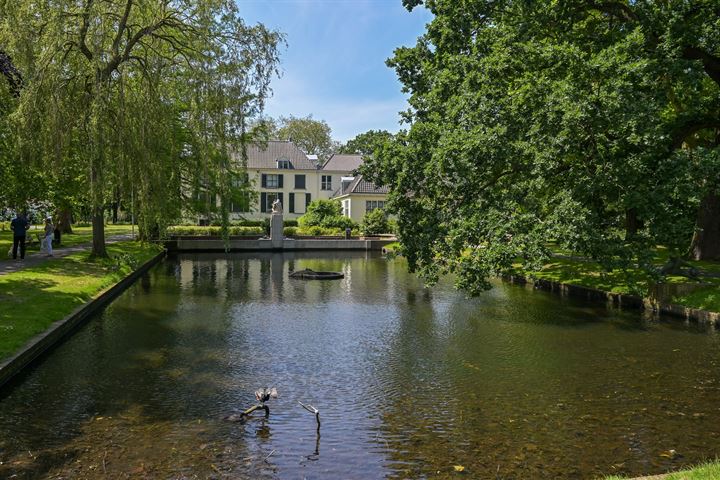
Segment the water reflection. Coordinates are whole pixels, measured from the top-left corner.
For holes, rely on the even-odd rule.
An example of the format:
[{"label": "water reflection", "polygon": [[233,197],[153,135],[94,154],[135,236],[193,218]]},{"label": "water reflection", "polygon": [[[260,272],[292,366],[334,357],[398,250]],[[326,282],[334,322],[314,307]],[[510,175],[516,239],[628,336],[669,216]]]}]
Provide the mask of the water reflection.
[{"label": "water reflection", "polygon": [[[0,477],[146,478],[421,478],[453,475],[453,465],[463,465],[471,478],[587,478],[612,473],[656,473],[720,454],[720,428],[715,421],[720,384],[718,339],[713,330],[672,320],[643,320],[638,312],[624,312],[503,284],[476,299],[467,299],[443,283],[430,290],[406,272],[403,260],[386,261],[369,254],[268,254],[182,255],[161,264],[51,355],[0,400]],[[281,397],[271,405],[271,415],[242,424],[226,422],[222,419],[251,405],[255,388],[276,385]],[[289,272],[305,268],[342,271],[346,278],[336,281],[290,280]],[[313,418],[297,404],[297,399],[319,407],[323,421],[320,438]],[[678,456],[662,455],[673,448]]]}]

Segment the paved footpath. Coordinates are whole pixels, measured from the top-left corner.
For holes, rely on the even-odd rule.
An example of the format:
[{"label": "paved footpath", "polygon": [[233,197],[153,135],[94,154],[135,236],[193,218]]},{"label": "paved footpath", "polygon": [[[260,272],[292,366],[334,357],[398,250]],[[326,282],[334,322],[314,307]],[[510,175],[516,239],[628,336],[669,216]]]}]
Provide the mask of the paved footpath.
[{"label": "paved footpath", "polygon": [[[56,258],[61,258],[71,254],[90,249],[92,245],[91,243],[85,243],[67,247],[62,247],[55,249],[53,257],[48,257],[44,251],[27,253],[25,259],[21,261],[10,258],[0,260],[0,275],[2,275],[18,271],[41,264],[48,260]],[[132,240],[132,234],[124,234],[120,235],[115,235],[106,237],[106,243],[115,243],[121,241]],[[7,254],[7,252],[0,252],[0,254]]]}]

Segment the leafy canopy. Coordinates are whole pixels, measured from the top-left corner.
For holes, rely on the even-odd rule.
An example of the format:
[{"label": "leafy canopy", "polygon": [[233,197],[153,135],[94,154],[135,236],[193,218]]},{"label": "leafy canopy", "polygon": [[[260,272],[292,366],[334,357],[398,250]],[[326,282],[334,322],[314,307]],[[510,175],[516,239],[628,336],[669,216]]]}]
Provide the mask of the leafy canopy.
[{"label": "leafy canopy", "polygon": [[405,0],[408,9],[423,4],[436,15],[414,47],[399,48],[387,63],[395,69],[412,107],[403,116],[410,126],[371,158],[363,173],[378,184],[391,186],[389,207],[398,217],[400,239],[411,268],[432,282],[442,273],[456,272],[459,286],[474,294],[489,287],[488,277],[510,272],[516,263],[528,271],[539,269],[549,256],[548,240],[597,260],[606,268],[640,266],[655,273],[650,261],[655,244],[666,244],[674,256],[686,252],[694,231],[695,213],[703,200],[719,188],[717,130],[720,126],[720,41],[717,2],[672,2],[473,0]]}]

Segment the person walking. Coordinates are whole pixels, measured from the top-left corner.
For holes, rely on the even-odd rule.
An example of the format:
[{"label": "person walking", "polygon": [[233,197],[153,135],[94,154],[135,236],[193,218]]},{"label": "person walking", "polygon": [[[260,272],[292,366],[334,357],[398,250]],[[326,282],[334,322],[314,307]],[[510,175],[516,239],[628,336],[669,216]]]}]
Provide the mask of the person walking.
[{"label": "person walking", "polygon": [[47,217],[45,222],[44,233],[45,237],[44,238],[45,245],[47,252],[47,257],[53,257],[53,249],[52,244],[54,233],[55,228],[52,222],[52,217]]},{"label": "person walking", "polygon": [[20,249],[20,258],[22,261],[25,257],[26,247],[25,243],[27,230],[31,227],[25,215],[19,212],[13,220],[12,219],[10,227],[13,232],[13,244],[12,253],[13,259],[17,260],[18,246]]}]

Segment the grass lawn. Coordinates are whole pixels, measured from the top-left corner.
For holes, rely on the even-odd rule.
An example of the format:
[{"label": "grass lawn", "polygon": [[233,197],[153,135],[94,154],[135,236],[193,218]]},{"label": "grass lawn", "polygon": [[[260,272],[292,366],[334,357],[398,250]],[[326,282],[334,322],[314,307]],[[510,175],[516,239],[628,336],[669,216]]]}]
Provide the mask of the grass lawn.
[{"label": "grass lawn", "polygon": [[[661,479],[663,480],[715,480],[720,479],[720,462],[718,460],[687,470],[671,473]],[[610,476],[605,478],[605,480],[622,480],[627,477]]]},{"label": "grass lawn", "polygon": [[105,288],[121,280],[135,268],[151,258],[163,249],[159,246],[134,242],[121,242],[107,246],[111,259],[89,261],[89,252],[79,252],[63,258],[51,259],[40,265],[0,276],[0,303],[3,307],[0,313],[0,359],[6,358],[26,343],[30,338],[43,331],[51,324],[67,315],[78,306],[88,301]]},{"label": "grass lawn", "polygon": [[[645,273],[639,270],[630,270],[626,272],[619,270],[606,272],[597,263],[555,258],[539,271],[531,273],[535,278],[549,280],[567,284],[578,285],[615,293],[630,294],[641,296],[647,296],[649,291],[649,278]],[[672,303],[705,310],[720,312],[720,278],[703,277],[701,287],[689,293],[675,296],[670,299]],[[667,284],[692,284],[691,280],[681,276],[669,276],[665,279]],[[699,265],[704,271],[715,272],[719,264],[711,262],[701,262],[705,265]]]},{"label": "grass lawn", "polygon": [[[92,241],[92,227],[73,227],[73,234],[62,234],[62,245],[60,248],[84,243],[88,243]],[[0,258],[5,258],[8,251],[12,246],[12,230],[0,231]],[[105,225],[105,232],[106,236],[131,233],[131,225]],[[42,233],[44,225],[33,225],[27,234],[35,240],[35,233]],[[39,251],[40,247],[36,241],[26,250],[29,252]]]}]

